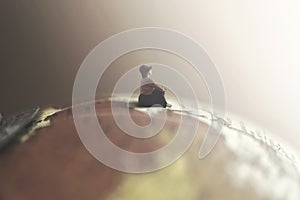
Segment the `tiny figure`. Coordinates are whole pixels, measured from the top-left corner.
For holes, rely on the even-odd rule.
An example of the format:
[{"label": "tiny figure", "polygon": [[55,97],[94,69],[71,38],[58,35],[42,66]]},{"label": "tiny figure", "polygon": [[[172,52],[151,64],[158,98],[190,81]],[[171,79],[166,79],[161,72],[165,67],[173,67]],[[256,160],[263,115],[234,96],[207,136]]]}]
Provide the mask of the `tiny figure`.
[{"label": "tiny figure", "polygon": [[138,101],[138,106],[143,107],[161,106],[165,108],[167,107],[171,107],[172,105],[167,103],[167,102],[164,95],[166,90],[165,88],[158,85],[152,80],[151,81],[150,77],[152,73],[152,66],[145,65],[141,65],[139,69],[140,72],[142,77],[140,89],[140,93]]}]

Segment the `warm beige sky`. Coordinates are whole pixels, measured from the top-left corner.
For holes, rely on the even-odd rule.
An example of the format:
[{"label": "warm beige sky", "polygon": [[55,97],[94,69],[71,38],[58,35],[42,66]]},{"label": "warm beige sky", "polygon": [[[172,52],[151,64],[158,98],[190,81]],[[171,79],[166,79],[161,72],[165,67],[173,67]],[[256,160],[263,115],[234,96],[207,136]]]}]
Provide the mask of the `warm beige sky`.
[{"label": "warm beige sky", "polygon": [[[211,0],[203,1],[195,0],[185,1],[153,0],[149,1],[133,0],[129,1],[73,0],[61,0],[27,1],[5,0],[0,3],[1,38],[1,62],[0,85],[2,93],[0,111],[6,113],[16,111],[26,106],[39,105],[57,105],[70,103],[73,83],[76,72],[84,58],[97,44],[113,34],[136,27],[155,26],[173,29],[183,33],[193,38],[204,47],[217,66],[223,78],[225,90],[227,97],[227,109],[231,112],[250,120],[284,138],[300,148],[300,140],[298,123],[300,95],[300,63],[299,55],[300,49],[300,2],[296,0],[277,1],[273,0],[254,0],[250,1],[230,0]],[[134,55],[129,55],[116,61],[111,67],[113,73],[109,73],[112,78],[104,78],[101,83],[106,89],[112,86],[110,80],[116,80],[122,71],[143,62],[160,62],[181,63],[174,58],[168,61],[168,57],[156,52],[138,53]],[[207,101],[207,92],[204,92],[201,101]],[[122,68],[118,65],[123,64]]]}]

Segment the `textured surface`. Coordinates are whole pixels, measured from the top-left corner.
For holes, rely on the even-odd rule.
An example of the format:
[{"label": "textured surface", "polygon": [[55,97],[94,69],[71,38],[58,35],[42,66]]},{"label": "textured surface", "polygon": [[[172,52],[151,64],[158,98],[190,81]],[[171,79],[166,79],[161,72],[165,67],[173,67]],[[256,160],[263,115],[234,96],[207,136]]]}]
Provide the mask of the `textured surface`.
[{"label": "textured surface", "polygon": [[[173,164],[159,171],[140,175],[122,173],[107,167],[95,159],[88,152],[82,144],[75,129],[71,108],[66,108],[47,118],[52,122],[50,126],[35,130],[36,134],[24,143],[16,144],[0,154],[0,200],[13,199],[90,199],[108,199],[113,200],[126,199],[179,199],[203,199],[208,200],[231,199],[293,199],[297,200],[300,198],[299,173],[296,167],[282,150],[273,147],[276,143],[257,134],[252,133],[241,126],[239,127],[231,122],[224,127],[223,133],[215,148],[211,154],[203,160],[199,160],[197,155],[207,129],[209,119],[204,115],[195,115],[185,112],[191,119],[199,122],[198,136],[193,144],[185,154]],[[184,113],[176,111],[167,111],[168,119],[162,131],[156,136],[149,139],[133,139],[122,132],[113,121],[109,101],[96,103],[96,108],[99,122],[110,140],[123,149],[135,152],[147,152],[155,150],[167,144],[173,137],[179,125],[180,117]],[[140,125],[146,125],[150,120],[147,114],[147,110],[138,110],[130,109],[133,120]],[[122,118],[122,111],[127,109],[125,103],[119,102],[120,112],[118,113]],[[81,122],[89,124],[89,115],[84,115]]]},{"label": "textured surface", "polygon": [[26,134],[27,130],[27,127],[32,125],[32,124],[35,120],[40,108],[38,107],[34,107],[36,108],[25,110],[17,114],[8,117],[2,120],[1,115],[0,113],[0,151],[4,148],[11,143],[16,141],[16,138],[20,137],[22,134]]}]

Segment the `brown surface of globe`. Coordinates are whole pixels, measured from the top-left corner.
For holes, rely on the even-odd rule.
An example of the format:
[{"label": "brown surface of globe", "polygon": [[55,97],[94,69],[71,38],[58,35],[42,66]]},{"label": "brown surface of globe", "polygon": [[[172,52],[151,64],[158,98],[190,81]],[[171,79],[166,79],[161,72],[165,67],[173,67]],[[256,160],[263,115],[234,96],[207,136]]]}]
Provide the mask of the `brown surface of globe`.
[{"label": "brown surface of globe", "polygon": [[[224,126],[221,136],[212,152],[203,159],[198,159],[199,149],[207,132],[209,124],[197,117],[185,113],[185,115],[192,124],[182,124],[181,120],[184,113],[172,110],[162,111],[157,110],[157,114],[149,114],[153,108],[141,109],[128,108],[127,104],[121,101],[115,102],[118,108],[118,116],[121,121],[128,109],[134,122],[142,127],[150,123],[150,117],[158,117],[160,112],[165,112],[167,117],[164,125],[158,134],[152,137],[143,139],[129,136],[120,129],[113,118],[110,99],[94,103],[99,123],[107,137],[117,146],[130,152],[141,153],[152,152],[162,148],[173,140],[181,125],[187,130],[185,134],[189,134],[190,125],[197,124],[197,135],[192,144],[183,155],[171,164],[153,172],[136,174],[119,171],[107,166],[95,158],[83,144],[79,137],[75,126],[71,108],[62,109],[45,119],[50,121],[50,125],[35,130],[33,135],[25,142],[13,145],[0,154],[0,200],[20,199],[24,200],[43,199],[66,199],[113,200],[146,199],[178,200],[187,199],[191,200],[250,199],[273,199],[300,199],[299,173],[293,164],[284,158],[266,142],[240,130]],[[87,108],[87,112],[81,116],[81,123],[88,125],[92,120],[89,114],[89,104],[80,105]],[[127,163],[125,158],[123,163],[134,165],[139,163]],[[102,141],[96,141],[96,145],[102,145]]]}]

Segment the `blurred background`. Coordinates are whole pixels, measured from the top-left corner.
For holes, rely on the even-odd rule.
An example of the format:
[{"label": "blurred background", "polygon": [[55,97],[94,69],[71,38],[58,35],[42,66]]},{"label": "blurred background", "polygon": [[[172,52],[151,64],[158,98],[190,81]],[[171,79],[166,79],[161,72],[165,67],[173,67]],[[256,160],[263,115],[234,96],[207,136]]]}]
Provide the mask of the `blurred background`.
[{"label": "blurred background", "polygon": [[[71,100],[73,83],[78,69],[83,60],[94,47],[111,35],[133,28],[149,26],[162,27],[176,30],[194,39],[205,49],[216,65],[223,79],[227,100],[227,110],[255,123],[264,130],[268,130],[284,139],[300,150],[300,139],[298,123],[300,114],[299,104],[300,100],[300,22],[300,2],[296,0],[267,0],[263,1],[217,0],[164,1],[154,0],[149,1],[135,0],[128,1],[120,0],[105,1],[101,0],[0,0],[0,80],[1,97],[0,112],[4,115],[16,112],[24,108],[38,105],[42,106],[53,105],[71,105]],[[112,64],[99,84],[98,96],[110,94],[116,80],[127,70],[142,63],[154,62],[167,64],[183,71],[193,77],[189,65],[175,56],[168,53],[148,50],[141,52],[135,52],[123,56]],[[199,86],[198,95],[201,102],[209,102],[209,95],[205,89],[205,85],[201,77],[195,77],[190,79]]]}]

